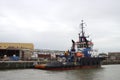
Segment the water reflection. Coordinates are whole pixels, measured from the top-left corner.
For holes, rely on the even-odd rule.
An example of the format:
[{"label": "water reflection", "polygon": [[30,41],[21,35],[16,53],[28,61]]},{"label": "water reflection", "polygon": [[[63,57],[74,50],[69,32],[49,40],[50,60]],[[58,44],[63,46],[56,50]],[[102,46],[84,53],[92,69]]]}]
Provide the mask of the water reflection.
[{"label": "water reflection", "polygon": [[[47,74],[51,74],[49,75],[49,79],[51,75],[52,76],[52,78],[56,79],[55,78],[57,79],[58,78],[58,80],[60,79],[65,80],[97,80],[95,79],[99,80],[97,79],[102,75],[100,75],[104,68],[99,68],[95,69],[83,69],[75,70],[61,71],[47,71]],[[57,75],[57,76],[54,75],[58,74]],[[59,75],[60,76],[58,76],[58,75]]]},{"label": "water reflection", "polygon": [[[87,69],[75,70],[67,72],[68,76],[72,76],[73,79],[78,80],[95,80],[101,76],[99,75],[98,74],[102,72],[103,68],[98,68],[100,69]],[[71,78],[70,80],[72,80]]]}]

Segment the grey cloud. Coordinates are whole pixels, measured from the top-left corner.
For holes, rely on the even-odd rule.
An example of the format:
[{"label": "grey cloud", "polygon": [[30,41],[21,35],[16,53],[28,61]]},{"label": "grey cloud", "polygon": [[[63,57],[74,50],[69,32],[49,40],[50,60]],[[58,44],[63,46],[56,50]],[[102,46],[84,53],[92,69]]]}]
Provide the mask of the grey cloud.
[{"label": "grey cloud", "polygon": [[[102,49],[99,51],[107,51],[110,49],[114,48],[113,51],[117,51],[120,49],[118,48],[120,44],[117,42],[120,40],[119,37],[119,28],[120,22],[119,24],[120,18],[120,13],[119,8],[120,10],[119,0],[83,0],[55,0],[0,0],[0,35],[1,41],[20,42],[32,42],[35,44],[35,48],[44,48],[57,49],[64,50],[71,47],[71,41],[69,40],[73,39],[76,40],[78,36],[79,29],[80,19],[84,19],[87,25],[85,29],[87,31],[86,34],[90,35],[93,40],[95,43],[95,47]],[[115,46],[109,47],[110,43]],[[7,37],[11,35],[13,36],[9,37]]]}]

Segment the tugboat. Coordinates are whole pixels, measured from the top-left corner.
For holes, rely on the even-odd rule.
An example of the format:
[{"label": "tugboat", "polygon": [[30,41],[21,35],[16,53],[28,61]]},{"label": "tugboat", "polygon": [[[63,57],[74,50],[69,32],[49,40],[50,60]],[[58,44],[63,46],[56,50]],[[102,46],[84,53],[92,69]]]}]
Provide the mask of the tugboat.
[{"label": "tugboat", "polygon": [[81,32],[79,34],[79,39],[76,43],[73,39],[72,42],[72,46],[70,50],[69,52],[69,50],[64,53],[64,55],[57,55],[57,59],[58,60],[54,61],[47,62],[43,64],[36,64],[34,67],[37,69],[52,70],[66,70],[75,69],[90,68],[97,68],[101,67],[101,63],[103,59],[104,60],[105,59],[97,56],[96,57],[91,55],[91,54],[93,50],[93,42],[87,39],[89,37],[85,36],[84,28],[84,24],[85,24],[82,19],[80,26],[81,24]]}]

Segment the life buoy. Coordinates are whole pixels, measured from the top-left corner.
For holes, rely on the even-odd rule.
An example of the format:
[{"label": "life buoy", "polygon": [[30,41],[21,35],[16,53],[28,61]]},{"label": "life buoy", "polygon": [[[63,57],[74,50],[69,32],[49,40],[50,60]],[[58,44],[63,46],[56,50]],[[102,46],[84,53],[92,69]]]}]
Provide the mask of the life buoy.
[{"label": "life buoy", "polygon": [[83,57],[85,55],[83,53],[79,52],[77,52],[76,55],[78,57]]}]

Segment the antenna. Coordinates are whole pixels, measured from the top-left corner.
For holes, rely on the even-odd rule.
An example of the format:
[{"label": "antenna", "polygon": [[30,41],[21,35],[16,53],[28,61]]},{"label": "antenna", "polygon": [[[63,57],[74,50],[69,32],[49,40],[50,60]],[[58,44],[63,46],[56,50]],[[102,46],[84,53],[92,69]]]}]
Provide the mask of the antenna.
[{"label": "antenna", "polygon": [[80,23],[81,27],[82,32],[81,30],[82,35],[83,37],[85,33],[83,29],[84,28],[84,24],[86,24],[82,21],[84,20],[81,20],[81,25]]}]

